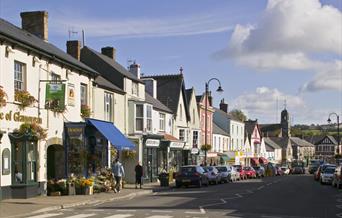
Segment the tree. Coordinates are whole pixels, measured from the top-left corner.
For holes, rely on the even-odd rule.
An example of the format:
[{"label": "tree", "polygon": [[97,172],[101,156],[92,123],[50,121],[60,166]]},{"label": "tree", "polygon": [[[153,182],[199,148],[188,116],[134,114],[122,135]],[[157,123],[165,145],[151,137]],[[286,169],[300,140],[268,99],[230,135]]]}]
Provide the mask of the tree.
[{"label": "tree", "polygon": [[243,122],[247,120],[247,116],[240,110],[236,109],[233,110],[228,113],[236,119],[241,120],[239,121]]}]

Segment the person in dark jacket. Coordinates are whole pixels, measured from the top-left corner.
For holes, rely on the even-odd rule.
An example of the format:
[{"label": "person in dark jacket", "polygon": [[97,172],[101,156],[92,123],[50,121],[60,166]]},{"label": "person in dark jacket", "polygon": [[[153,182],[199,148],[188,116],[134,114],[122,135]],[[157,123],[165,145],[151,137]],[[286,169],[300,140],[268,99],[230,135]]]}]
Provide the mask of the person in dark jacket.
[{"label": "person in dark jacket", "polygon": [[135,187],[137,190],[137,186],[139,183],[140,187],[141,190],[142,186],[142,180],[143,172],[143,168],[140,163],[139,161],[138,163],[135,167],[135,172],[136,178]]}]

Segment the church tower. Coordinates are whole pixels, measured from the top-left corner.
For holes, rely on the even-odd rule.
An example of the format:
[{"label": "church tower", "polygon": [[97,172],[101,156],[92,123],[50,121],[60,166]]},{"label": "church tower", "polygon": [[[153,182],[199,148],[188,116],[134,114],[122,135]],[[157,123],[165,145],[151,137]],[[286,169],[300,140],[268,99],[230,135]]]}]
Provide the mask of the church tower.
[{"label": "church tower", "polygon": [[290,137],[291,135],[290,131],[291,131],[290,123],[290,119],[289,114],[285,106],[285,108],[281,113],[281,136],[284,137]]}]

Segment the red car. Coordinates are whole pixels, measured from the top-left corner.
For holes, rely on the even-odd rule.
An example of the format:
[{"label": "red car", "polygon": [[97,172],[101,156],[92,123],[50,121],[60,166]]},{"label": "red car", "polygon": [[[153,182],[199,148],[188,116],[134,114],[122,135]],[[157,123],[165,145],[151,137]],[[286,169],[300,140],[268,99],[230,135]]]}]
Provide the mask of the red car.
[{"label": "red car", "polygon": [[257,176],[256,175],[256,171],[251,167],[244,167],[243,169],[245,172],[248,178],[256,178]]},{"label": "red car", "polygon": [[240,174],[240,179],[243,180],[248,178],[248,177],[245,171],[241,165],[233,165]]}]

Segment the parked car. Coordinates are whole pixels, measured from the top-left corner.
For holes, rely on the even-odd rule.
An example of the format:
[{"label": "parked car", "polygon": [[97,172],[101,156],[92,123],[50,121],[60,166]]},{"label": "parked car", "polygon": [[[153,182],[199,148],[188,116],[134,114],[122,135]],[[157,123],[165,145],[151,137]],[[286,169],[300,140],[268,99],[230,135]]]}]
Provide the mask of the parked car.
[{"label": "parked car", "polygon": [[301,166],[295,166],[291,168],[290,173],[293,174],[304,174],[305,172],[303,167]]},{"label": "parked car", "polygon": [[243,168],[246,173],[247,177],[250,178],[256,178],[257,177],[256,172],[252,167],[245,167]]},{"label": "parked car", "polygon": [[285,175],[289,175],[290,174],[290,170],[289,167],[285,166],[282,166],[281,168]]},{"label": "parked car", "polygon": [[260,178],[260,177],[264,177],[265,175],[265,168],[262,166],[254,166],[253,168],[256,172],[256,176]]},{"label": "parked car", "polygon": [[181,167],[179,172],[176,175],[175,179],[176,183],[176,187],[180,187],[184,185],[187,186],[192,185],[196,185],[200,188],[203,184],[204,185],[208,186],[209,182],[208,178],[205,174],[205,173],[204,169],[200,166],[188,165],[190,166],[183,166]]},{"label": "parked car", "polygon": [[342,166],[340,165],[336,167],[334,172],[332,182],[332,186],[335,187],[335,186],[339,189],[341,187],[342,181]]},{"label": "parked car", "polygon": [[209,183],[217,184],[221,182],[221,175],[217,169],[215,168],[217,167],[211,166],[205,166],[207,167],[203,167],[208,178]]},{"label": "parked car", "polygon": [[232,183],[234,181],[236,181],[240,180],[240,174],[234,166],[228,166],[229,172],[231,179]]},{"label": "parked car", "polygon": [[324,168],[331,167],[335,167],[337,166],[333,164],[329,164],[328,163],[321,165],[314,174],[314,180],[319,181],[320,179],[320,174],[326,169]]},{"label": "parked car", "polygon": [[228,166],[224,166],[226,165],[222,166],[217,166],[216,168],[219,172],[221,175],[221,181],[227,183],[231,180],[231,173],[230,175]]},{"label": "parked car", "polygon": [[310,174],[314,174],[314,172],[316,172],[319,167],[319,163],[317,163],[313,162],[315,163],[310,163],[309,165],[309,169],[308,170]]},{"label": "parked car", "polygon": [[280,166],[276,166],[276,176],[283,176],[285,173]]},{"label": "parked car", "polygon": [[245,171],[244,171],[242,166],[240,165],[233,165],[234,168],[239,172],[240,176],[240,180],[248,179],[247,178],[247,176]]},{"label": "parked car", "polygon": [[322,172],[320,176],[320,183],[323,184],[331,184],[333,179],[334,174],[336,167],[329,167],[325,168]]}]

